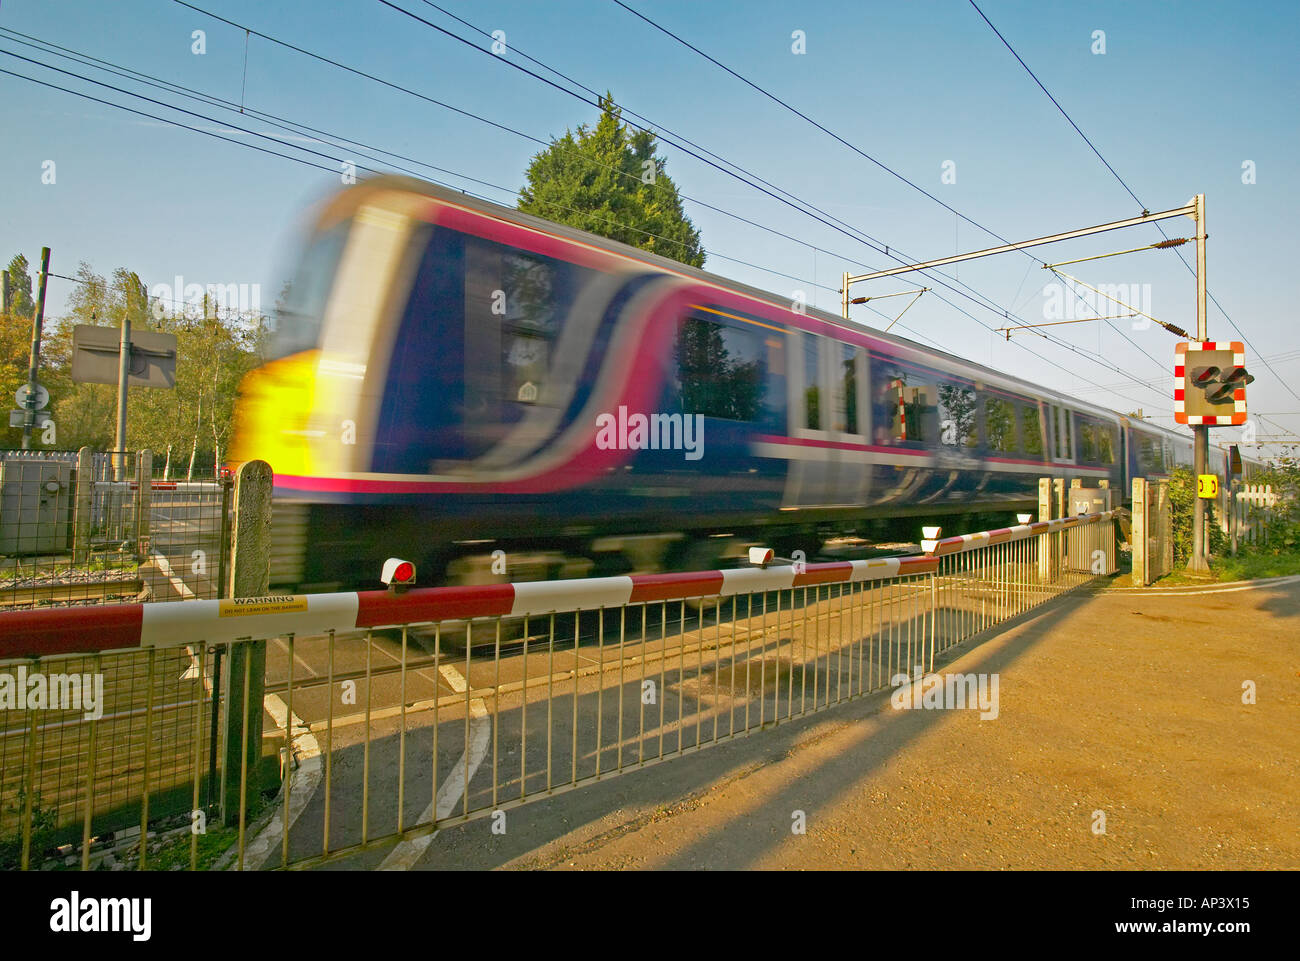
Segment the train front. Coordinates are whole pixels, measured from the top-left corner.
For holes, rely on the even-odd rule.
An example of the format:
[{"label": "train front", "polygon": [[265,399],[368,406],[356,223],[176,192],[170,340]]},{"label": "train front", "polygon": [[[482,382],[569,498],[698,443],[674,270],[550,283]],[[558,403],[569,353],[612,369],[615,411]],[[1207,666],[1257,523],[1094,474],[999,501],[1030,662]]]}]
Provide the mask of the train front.
[{"label": "train front", "polygon": [[610,471],[615,454],[593,450],[593,431],[578,423],[578,411],[599,395],[648,408],[662,379],[646,373],[645,350],[625,349],[619,355],[641,360],[640,375],[597,362],[638,288],[653,279],[596,250],[414,181],[382,177],[343,191],[322,209],[276,322],[267,360],[242,383],[230,460],[265,459],[275,472],[272,585],[317,590],[374,585],[385,556],[401,553],[421,563],[421,583],[437,582],[460,545],[485,542],[504,533],[545,540],[561,533],[544,528],[547,519],[570,520],[583,512],[582,488]]}]

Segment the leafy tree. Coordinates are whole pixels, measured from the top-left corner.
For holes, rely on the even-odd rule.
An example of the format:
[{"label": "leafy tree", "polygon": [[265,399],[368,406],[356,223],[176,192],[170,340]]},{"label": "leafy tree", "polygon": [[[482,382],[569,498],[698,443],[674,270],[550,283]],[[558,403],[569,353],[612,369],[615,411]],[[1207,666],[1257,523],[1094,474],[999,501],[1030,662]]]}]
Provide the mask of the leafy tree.
[{"label": "leafy tree", "polygon": [[[238,382],[261,359],[265,329],[261,318],[241,319],[217,316],[207,305],[169,313],[165,305],[151,303],[145,283],[133,272],[119,267],[108,280],[83,263],[77,270],[78,285],[69,297],[67,314],[47,324],[40,379],[49,388],[59,447],[70,450],[84,445],[100,450],[111,449],[116,436],[116,384],[74,383],[71,379],[72,339],[76,324],[118,327],[129,316],[133,329],[147,329],[176,334],[178,354],[174,389],[133,388],[128,391],[128,446],[134,450],[150,447],[160,468],[169,462],[173,476],[194,467],[206,475],[221,463],[228,447]],[[0,372],[16,386],[26,379],[29,321],[14,323],[0,314]],[[5,445],[16,447],[22,432],[10,428]]]},{"label": "leafy tree", "polygon": [[608,93],[600,99],[601,115],[594,128],[582,125],[554,141],[533,158],[526,173],[527,183],[519,192],[518,209],[659,254],[696,267],[703,266],[705,255],[698,231],[684,213],[676,185],[666,172],[664,158],[655,156],[657,141],[654,132],[630,129],[621,121],[621,111]]}]

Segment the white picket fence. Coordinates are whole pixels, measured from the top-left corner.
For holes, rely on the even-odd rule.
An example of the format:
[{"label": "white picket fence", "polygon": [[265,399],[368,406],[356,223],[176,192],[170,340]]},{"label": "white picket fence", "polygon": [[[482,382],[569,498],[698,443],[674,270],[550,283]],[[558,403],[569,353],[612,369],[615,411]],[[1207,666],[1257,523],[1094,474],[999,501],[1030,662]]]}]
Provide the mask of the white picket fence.
[{"label": "white picket fence", "polygon": [[1233,490],[1222,490],[1220,497],[1220,515],[1222,529],[1233,541],[1234,551],[1238,544],[1267,543],[1267,524],[1280,500],[1280,495],[1276,494],[1269,485],[1238,483]]}]

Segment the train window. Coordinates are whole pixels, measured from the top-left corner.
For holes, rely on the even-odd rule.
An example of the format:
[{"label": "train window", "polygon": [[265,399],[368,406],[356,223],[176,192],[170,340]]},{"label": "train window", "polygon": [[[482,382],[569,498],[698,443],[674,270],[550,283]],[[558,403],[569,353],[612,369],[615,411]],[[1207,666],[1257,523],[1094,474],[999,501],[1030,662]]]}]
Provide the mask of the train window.
[{"label": "train window", "polygon": [[820,338],[806,333],[802,335],[804,348],[803,352],[804,360],[803,373],[805,420],[805,427],[812,430],[820,430],[822,421],[821,416],[821,400],[819,366],[818,360]]},{"label": "train window", "polygon": [[567,320],[585,326],[584,336],[590,343],[607,317],[604,309],[577,316],[573,308],[598,275],[595,270],[520,249],[446,227],[421,228],[411,236],[412,254],[418,254],[388,366],[376,453],[377,470],[424,473],[431,464],[477,458],[505,440],[539,402],[569,405],[580,386],[578,374],[571,372],[561,381],[554,381],[555,339]]},{"label": "train window", "polygon": [[1044,450],[1040,415],[1038,407],[1034,405],[1024,405],[1022,410],[1024,441],[1024,449],[1027,454],[1040,457],[1044,454]]},{"label": "train window", "polygon": [[989,446],[993,451],[1007,453],[1019,451],[1016,433],[1016,415],[1014,406],[1010,401],[994,396],[985,396],[985,428]]},{"label": "train window", "polygon": [[503,428],[520,420],[528,406],[542,400],[552,363],[553,346],[564,321],[581,292],[594,276],[594,272],[563,261],[470,236],[464,236],[464,304],[465,422],[471,433],[485,441],[503,435]]},{"label": "train window", "polygon": [[1080,416],[1078,425],[1079,445],[1079,459],[1086,463],[1094,463],[1098,462],[1097,428],[1093,423]]},{"label": "train window", "polygon": [[838,343],[839,357],[836,388],[835,430],[852,434],[859,434],[858,419],[858,358],[862,351],[848,344]]},{"label": "train window", "polygon": [[1160,439],[1149,436],[1142,436],[1139,447],[1140,455],[1139,470],[1144,473],[1163,473],[1167,470],[1164,442]]},{"label": "train window", "polygon": [[959,447],[974,448],[978,443],[977,420],[977,399],[974,389],[962,385],[940,384],[938,388],[940,439],[942,443]]},{"label": "train window", "polygon": [[687,317],[681,326],[676,348],[677,376],[683,413],[738,421],[756,421],[760,418],[767,381],[766,358],[768,348],[758,330],[742,329],[696,317]]},{"label": "train window", "polygon": [[508,250],[501,256],[503,306],[502,342],[504,381],[503,396],[524,403],[534,403],[549,366],[550,349],[559,325],[553,263],[550,259]]},{"label": "train window", "polygon": [[1073,414],[1069,409],[1061,408],[1061,422],[1063,427],[1062,458],[1069,460],[1073,460],[1075,456],[1072,434],[1072,426]]},{"label": "train window", "polygon": [[1113,427],[1105,425],[1098,425],[1097,431],[1098,458],[1100,463],[1107,464],[1115,464],[1115,436]]},{"label": "train window", "polygon": [[[882,367],[883,374],[878,381],[876,422],[878,443],[919,443],[928,440],[927,424],[931,408],[929,398],[931,389],[917,372],[910,374],[894,366]],[[884,427],[885,423],[890,425],[887,433]]]},{"label": "train window", "polygon": [[272,335],[267,359],[275,359],[317,347],[326,303],[352,222],[345,221],[314,237],[300,260],[295,274],[273,316]]}]

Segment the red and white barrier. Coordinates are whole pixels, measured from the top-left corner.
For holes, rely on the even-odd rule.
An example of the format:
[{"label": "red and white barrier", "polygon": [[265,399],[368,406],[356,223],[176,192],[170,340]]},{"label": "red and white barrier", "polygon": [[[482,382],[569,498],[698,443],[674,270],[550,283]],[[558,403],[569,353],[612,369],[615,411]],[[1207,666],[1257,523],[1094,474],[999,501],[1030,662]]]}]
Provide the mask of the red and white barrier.
[{"label": "red and white barrier", "polygon": [[933,542],[933,549],[927,549],[927,557],[940,557],[998,544],[1021,540],[1035,536],[1053,533],[1082,525],[1098,523],[1112,519],[1117,514],[1116,510],[1094,514],[1069,517],[970,534],[956,535]]},{"label": "red and white barrier", "polygon": [[937,572],[940,557],[1112,519],[1116,510],[950,537],[926,544],[933,549],[922,555],[789,566],[639,575],[457,587],[416,588],[402,592],[374,591],[58,608],[0,613],[0,659],[96,652],[146,647],[164,648],[200,643],[225,643],[295,634],[308,635],[443,621],[504,616],[534,616],[697,597],[726,597],[832,583],[856,583]]},{"label": "red and white barrier", "polygon": [[695,597],[722,597],[832,583],[857,583],[934,572],[939,564],[935,557],[915,556],[777,567],[682,573],[653,574],[491,585],[413,589],[403,592],[375,591],[100,606],[19,611],[0,614],[0,659],[149,647],[162,648],[201,643],[221,643],[294,634],[311,635],[408,624],[503,616],[541,615]]}]

